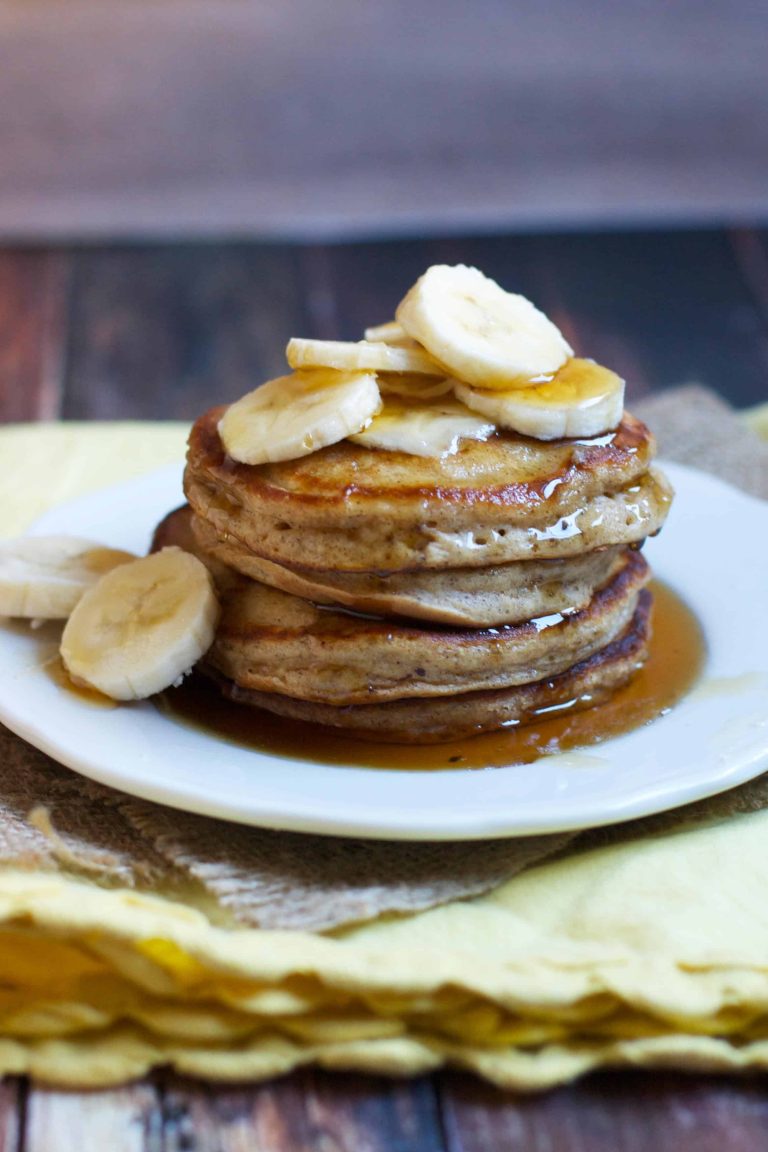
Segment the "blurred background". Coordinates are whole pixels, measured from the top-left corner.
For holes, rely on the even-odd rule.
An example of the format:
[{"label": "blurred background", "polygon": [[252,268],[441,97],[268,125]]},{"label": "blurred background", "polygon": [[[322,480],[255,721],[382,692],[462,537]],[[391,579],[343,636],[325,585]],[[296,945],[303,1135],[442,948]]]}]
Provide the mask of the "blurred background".
[{"label": "blurred background", "polygon": [[629,399],[694,379],[741,406],[768,396],[768,0],[213,0],[0,0],[0,420],[121,417],[189,419],[285,370],[284,346],[291,335],[359,339],[366,325],[386,320],[417,276],[431,263],[472,262],[552,315],[580,354],[602,360],[627,378]]},{"label": "blurred background", "polygon": [[485,230],[696,224],[764,218],[768,207],[768,2],[762,0],[361,0],[4,0],[0,9],[0,235],[11,239],[221,236],[326,238]]}]

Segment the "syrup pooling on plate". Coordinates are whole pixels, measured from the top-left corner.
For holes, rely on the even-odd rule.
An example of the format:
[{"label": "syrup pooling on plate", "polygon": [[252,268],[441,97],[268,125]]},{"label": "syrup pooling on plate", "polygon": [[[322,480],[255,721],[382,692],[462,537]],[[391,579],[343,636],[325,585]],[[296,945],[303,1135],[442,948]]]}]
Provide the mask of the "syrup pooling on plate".
[{"label": "syrup pooling on plate", "polygon": [[278,717],[260,710],[242,707],[220,698],[214,686],[198,677],[178,689],[169,690],[156,700],[158,708],[173,721],[189,725],[224,740],[270,754],[330,764],[408,770],[499,768],[531,763],[545,755],[593,746],[652,722],[671,709],[696,683],[704,664],[706,648],[703,632],[693,612],[672,589],[657,580],[653,585],[652,634],[648,659],[628,684],[618,689],[605,703],[577,710],[578,701],[544,711],[530,723],[444,744],[412,746],[366,742],[343,737],[332,730]]},{"label": "syrup pooling on plate", "polygon": [[65,690],[81,702],[92,707],[107,709],[113,709],[118,707],[117,701],[84,683],[77,684],[67,671],[58,653],[43,664],[47,677],[60,688]]}]

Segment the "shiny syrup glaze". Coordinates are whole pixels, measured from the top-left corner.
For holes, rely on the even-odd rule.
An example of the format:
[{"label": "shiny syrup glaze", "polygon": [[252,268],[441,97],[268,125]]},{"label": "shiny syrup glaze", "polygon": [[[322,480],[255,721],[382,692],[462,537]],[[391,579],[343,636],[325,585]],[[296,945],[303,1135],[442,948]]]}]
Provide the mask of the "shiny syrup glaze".
[{"label": "shiny syrup glaze", "polygon": [[261,710],[237,705],[223,699],[207,681],[195,678],[157,698],[157,707],[170,718],[236,744],[272,754],[330,764],[410,770],[465,768],[478,769],[531,763],[545,755],[588,747],[631,731],[662,716],[694,685],[703,667],[706,651],[704,637],[696,617],[674,591],[659,581],[653,583],[652,633],[648,660],[627,685],[617,690],[607,702],[578,711],[574,702],[524,725],[437,745],[410,745],[371,743],[339,735],[331,729],[282,718]]},{"label": "shiny syrup glaze", "polygon": [[[618,461],[634,455],[649,443],[649,433],[645,425],[626,411],[617,428],[589,437],[566,438],[556,443],[573,451],[570,464],[563,467],[577,470],[589,459],[594,465],[601,457]],[[553,376],[536,378],[535,383],[547,394],[543,406],[549,403],[574,403],[574,396],[582,392],[587,396],[605,389],[605,375],[614,375],[590,360],[571,358]],[[190,442],[210,468],[222,475],[235,477],[244,484],[252,475],[259,475],[262,467],[242,464],[228,456],[218,435],[218,424],[227,406],[219,406],[202,415],[194,425]],[[553,478],[545,469],[545,474],[508,485],[495,496],[515,504],[514,491],[519,489],[520,499],[548,499],[552,491],[567,477]],[[343,462],[346,469],[356,470],[355,452],[360,450],[346,440],[332,447],[337,452],[343,446],[352,455]],[[489,439],[494,440],[512,436],[517,441],[525,442],[528,437],[498,429]],[[212,501],[232,502],[216,486],[211,493]],[[454,493],[448,481],[441,482],[442,499],[450,499]],[[357,483],[348,483],[345,492],[347,496],[366,489],[365,483],[359,490]],[[324,493],[301,490],[302,499],[326,497]],[[470,493],[470,489],[461,486],[454,494],[464,500]],[[399,396],[398,403],[407,407],[410,401]],[[420,402],[415,398],[411,403],[419,408]],[[530,388],[531,398],[535,396],[536,389]],[[473,443],[465,440],[465,447],[469,448]],[[541,442],[534,439],[533,443],[541,448]],[[533,381],[520,381],[527,385]],[[376,454],[380,450],[368,449]]]},{"label": "shiny syrup glaze", "polygon": [[56,655],[44,663],[43,667],[47,675],[59,688],[66,689],[68,693],[76,697],[82,702],[98,708],[111,709],[118,707],[117,701],[84,683],[77,683],[70,676],[60,656]]}]

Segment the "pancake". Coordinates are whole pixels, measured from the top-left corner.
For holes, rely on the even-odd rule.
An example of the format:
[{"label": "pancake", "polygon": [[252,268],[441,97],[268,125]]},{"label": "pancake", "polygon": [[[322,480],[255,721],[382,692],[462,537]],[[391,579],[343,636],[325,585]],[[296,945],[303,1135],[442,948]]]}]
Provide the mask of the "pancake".
[{"label": "pancake", "polygon": [[484,442],[466,441],[454,455],[438,459],[378,451],[344,441],[296,460],[255,466],[239,465],[226,456],[216,428],[224,409],[208,411],[192,426],[184,488],[191,505],[225,543],[230,535],[255,555],[281,565],[340,572],[389,572],[426,568],[478,568],[520,560],[564,558],[608,545],[636,543],[661,528],[672,494],[663,476],[648,471],[655,444],[646,426],[627,413],[617,430],[591,440],[538,441],[500,431]]},{"label": "pancake", "polygon": [[[465,692],[496,690],[553,677],[605,647],[626,629],[636,609],[640,591],[649,578],[648,566],[638,551],[626,550],[617,574],[597,591],[586,608],[569,614],[555,613],[522,623],[482,629],[428,628],[326,608],[236,574],[216,563],[212,568],[223,611],[214,642],[207,655],[205,665],[245,689],[281,694],[325,705],[340,706],[416,698],[443,697]],[[183,508],[166,519],[155,534],[154,548],[175,543],[207,559],[192,535],[188,515]]]},{"label": "pancake", "polygon": [[200,670],[214,682],[226,697],[241,705],[261,708],[285,717],[342,729],[350,736],[379,742],[417,744],[438,743],[472,736],[512,724],[523,724],[534,719],[540,710],[574,702],[571,706],[573,711],[599,704],[629,679],[647,656],[651,595],[646,589],[640,594],[635,612],[626,630],[606,647],[556,677],[502,690],[461,694],[445,698],[403,700],[387,703],[340,707],[308,702],[277,694],[246,689],[223,676],[214,666],[204,662]]},{"label": "pancake", "polygon": [[608,582],[623,564],[623,546],[613,546],[563,560],[523,561],[483,568],[409,570],[387,574],[374,572],[349,573],[280,565],[254,554],[230,534],[222,541],[213,527],[200,517],[192,516],[192,529],[200,547],[211,557],[249,577],[317,603],[343,605],[359,612],[418,619],[459,626],[488,626],[506,623],[520,623],[538,616],[565,611],[577,611],[587,606],[597,588]]}]

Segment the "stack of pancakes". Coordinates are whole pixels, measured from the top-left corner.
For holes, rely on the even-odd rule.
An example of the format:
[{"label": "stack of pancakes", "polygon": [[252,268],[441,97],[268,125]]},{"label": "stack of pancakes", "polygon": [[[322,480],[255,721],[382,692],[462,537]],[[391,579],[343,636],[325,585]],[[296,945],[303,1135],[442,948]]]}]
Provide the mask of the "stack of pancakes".
[{"label": "stack of pancakes", "polygon": [[298,459],[253,466],[229,459],[217,432],[222,408],[203,415],[192,428],[185,479],[188,505],[167,517],[156,531],[155,548],[176,544],[196,553],[212,570],[223,609],[216,639],[200,667],[233,700],[286,716],[347,730],[352,735],[384,741],[438,742],[530,720],[537,712],[569,703],[595,703],[628,679],[645,657],[649,627],[648,567],[638,548],[663,525],[672,494],[666,480],[650,467],[655,445],[647,428],[627,413],[617,429],[592,439],[540,441],[500,429],[487,441],[466,441],[455,454],[434,458],[377,450],[344,440]]}]

